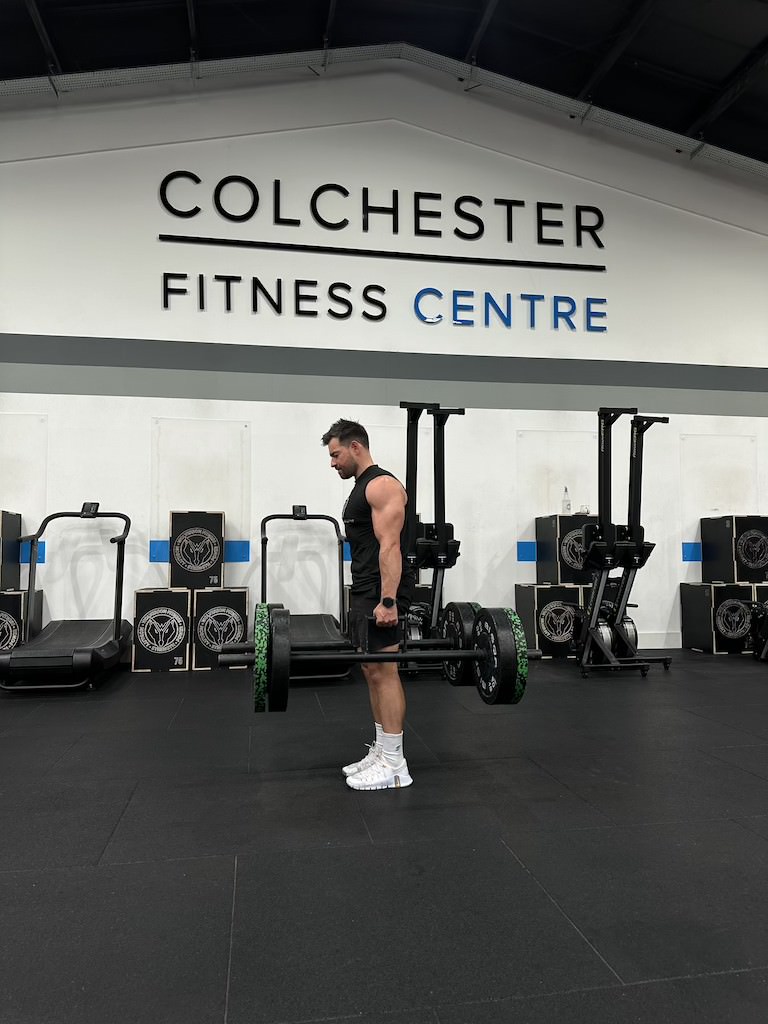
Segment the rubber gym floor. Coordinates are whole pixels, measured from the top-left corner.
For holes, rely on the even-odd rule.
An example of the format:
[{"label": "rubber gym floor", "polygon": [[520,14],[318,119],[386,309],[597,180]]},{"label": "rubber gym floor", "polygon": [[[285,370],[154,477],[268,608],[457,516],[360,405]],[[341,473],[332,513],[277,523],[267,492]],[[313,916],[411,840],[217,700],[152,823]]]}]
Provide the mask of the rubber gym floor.
[{"label": "rubber gym floor", "polygon": [[4,696],[0,701],[0,899],[2,926],[1,1024],[154,1024],[331,1022],[369,1024],[663,1024],[752,1024],[768,1017],[768,666],[745,657],[675,652],[671,671],[582,679],[572,663],[533,663],[527,693],[519,706],[487,708],[473,689],[453,688],[435,676],[409,681],[406,750],[415,784],[404,791],[354,793],[345,786],[338,765],[363,753],[370,731],[364,684],[357,678],[293,687],[287,714],[253,715],[247,671],[145,675],[120,671],[98,691],[57,696]]}]

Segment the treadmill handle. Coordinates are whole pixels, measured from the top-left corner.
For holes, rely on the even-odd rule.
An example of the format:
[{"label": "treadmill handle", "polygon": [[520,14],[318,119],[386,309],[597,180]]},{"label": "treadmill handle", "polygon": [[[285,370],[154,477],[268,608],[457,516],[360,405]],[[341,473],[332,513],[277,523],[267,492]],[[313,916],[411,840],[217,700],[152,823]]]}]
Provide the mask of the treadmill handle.
[{"label": "treadmill handle", "polygon": [[55,519],[64,518],[117,518],[122,520],[126,524],[122,534],[109,540],[112,544],[126,541],[131,525],[131,520],[126,514],[117,512],[100,512],[84,517],[81,512],[60,512],[48,515],[35,533],[19,537],[19,542],[31,542],[39,540],[43,534],[48,524]]}]

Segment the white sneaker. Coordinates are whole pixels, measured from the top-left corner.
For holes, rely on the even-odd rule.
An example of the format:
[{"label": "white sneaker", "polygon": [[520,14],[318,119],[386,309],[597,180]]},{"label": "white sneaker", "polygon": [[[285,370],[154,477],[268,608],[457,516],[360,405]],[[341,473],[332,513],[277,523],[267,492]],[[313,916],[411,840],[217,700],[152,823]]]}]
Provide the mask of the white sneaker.
[{"label": "white sneaker", "polygon": [[373,764],[377,757],[376,744],[367,744],[369,751],[360,761],[349,764],[342,767],[343,774],[347,777],[354,775],[368,768]]},{"label": "white sneaker", "polygon": [[379,753],[371,765],[359,772],[347,777],[346,781],[348,786],[356,790],[376,790],[394,788],[404,788],[411,785],[413,781],[408,770],[407,762],[403,760],[400,765],[394,768]]}]

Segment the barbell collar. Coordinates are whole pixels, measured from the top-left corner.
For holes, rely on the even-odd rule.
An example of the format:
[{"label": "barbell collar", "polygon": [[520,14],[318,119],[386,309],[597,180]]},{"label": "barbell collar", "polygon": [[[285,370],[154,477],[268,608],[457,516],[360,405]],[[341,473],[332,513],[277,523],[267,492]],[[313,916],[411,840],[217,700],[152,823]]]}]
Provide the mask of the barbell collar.
[{"label": "barbell collar", "polygon": [[250,652],[226,653],[220,653],[218,657],[218,665],[223,666],[244,667],[254,665],[256,660],[255,654],[252,644]]}]

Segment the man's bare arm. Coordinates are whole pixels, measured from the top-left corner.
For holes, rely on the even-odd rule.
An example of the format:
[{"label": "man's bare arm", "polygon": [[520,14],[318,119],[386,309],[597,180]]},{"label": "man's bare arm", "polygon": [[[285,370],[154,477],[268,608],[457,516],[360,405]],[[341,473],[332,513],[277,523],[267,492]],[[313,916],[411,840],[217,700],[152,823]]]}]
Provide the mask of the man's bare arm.
[{"label": "man's bare arm", "polygon": [[402,574],[402,558],[400,539],[405,520],[406,494],[401,484],[395,478],[382,476],[374,479],[366,489],[366,499],[371,507],[373,530],[380,547],[379,561],[381,578],[381,591],[380,598],[389,597],[395,598]]}]

